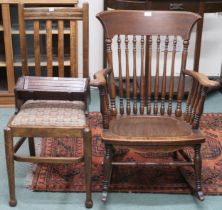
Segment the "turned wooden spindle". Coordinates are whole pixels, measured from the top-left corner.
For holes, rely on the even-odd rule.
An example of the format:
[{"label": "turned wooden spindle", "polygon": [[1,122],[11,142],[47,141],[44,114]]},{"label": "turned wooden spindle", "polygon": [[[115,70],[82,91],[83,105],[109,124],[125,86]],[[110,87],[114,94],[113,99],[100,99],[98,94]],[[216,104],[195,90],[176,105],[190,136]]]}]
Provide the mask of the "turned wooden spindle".
[{"label": "turned wooden spindle", "polygon": [[[111,111],[110,106],[110,100],[108,91],[108,87],[106,85],[104,88],[105,94],[105,98],[107,106],[108,112],[109,113],[110,113],[110,109]],[[106,82],[108,85],[108,80],[106,76]]]},{"label": "turned wooden spindle", "polygon": [[149,42],[149,60],[148,65],[149,63],[148,69],[148,73],[147,77],[148,75],[147,82],[149,84],[145,85],[147,86],[147,114],[151,114],[151,101],[152,87],[151,78],[152,62],[152,36],[148,36],[149,38],[150,39],[146,41]]},{"label": "turned wooden spindle", "polygon": [[160,35],[158,35],[157,40],[157,46],[156,61],[157,59],[156,64],[156,71],[155,80],[154,95],[154,111],[153,111],[155,115],[158,113],[158,103],[159,87],[159,74],[160,58],[160,44],[161,40],[160,39]]},{"label": "turned wooden spindle", "polygon": [[191,119],[192,114],[195,101],[196,97],[197,97],[198,89],[199,87],[197,82],[195,80],[194,85],[194,91],[191,97],[191,100],[188,113],[186,117],[186,122],[188,122],[189,123]]},{"label": "turned wooden spindle", "polygon": [[121,58],[122,60],[121,51],[121,38],[119,34],[117,38],[118,50],[118,56],[119,72],[119,89],[120,105],[120,114],[123,115],[124,113],[123,97],[123,87],[122,72],[122,62]]},{"label": "turned wooden spindle", "polygon": [[137,67],[136,56],[136,41],[137,43],[136,37],[137,36],[133,35],[133,113],[136,114],[137,114],[137,75],[136,71]]},{"label": "turned wooden spindle", "polygon": [[147,101],[148,91],[147,93],[148,87],[148,75],[150,63],[150,45],[149,41],[150,39],[150,35],[146,35],[145,37],[144,35],[144,40],[145,44],[144,49],[144,57],[145,55],[144,60],[145,60],[144,65],[145,65],[144,68],[145,71],[144,76],[145,77],[144,80],[145,84],[144,85],[145,97],[144,95],[145,99],[144,97],[145,103],[144,101],[146,109],[147,107]]},{"label": "turned wooden spindle", "polygon": [[144,114],[145,97],[145,90],[144,92],[145,87],[144,74],[144,41],[145,43],[144,38],[144,36],[141,36],[141,69],[140,84],[140,114]]},{"label": "turned wooden spindle", "polygon": [[100,111],[103,117],[102,120],[103,118],[103,127],[104,129],[108,129],[109,127],[109,122],[108,109],[106,95],[106,91],[104,86],[100,86],[99,88],[100,100]]},{"label": "turned wooden spindle", "polygon": [[115,98],[116,100],[115,84],[113,68],[112,54],[112,50],[111,45],[112,45],[112,41],[109,37],[108,39],[107,37],[106,42],[107,59],[108,63],[108,68],[112,69],[112,70],[108,78],[108,87],[110,95],[110,108],[111,116],[116,116],[117,114],[116,103]]},{"label": "turned wooden spindle", "polygon": [[172,103],[174,88],[174,79],[175,63],[176,52],[177,42],[177,36],[174,36],[173,45],[172,58],[171,71],[169,85],[169,92],[168,107],[167,111],[168,115],[171,115],[172,113]]},{"label": "turned wooden spindle", "polygon": [[126,35],[125,38],[125,48],[126,64],[126,98],[127,104],[126,111],[128,115],[131,113],[130,100],[130,83],[129,68],[129,46],[128,48],[129,42],[128,35]]},{"label": "turned wooden spindle", "polygon": [[189,112],[192,99],[193,95],[194,95],[195,87],[195,81],[193,78],[192,86],[189,93],[186,106],[186,110],[184,114],[184,120],[187,121],[189,117]]},{"label": "turned wooden spindle", "polygon": [[199,83],[197,90],[196,96],[194,100],[193,110],[191,114],[190,120],[190,124],[192,125],[195,115],[198,104],[201,96],[201,89],[202,87]]},{"label": "turned wooden spindle", "polygon": [[112,145],[105,144],[107,145],[105,145],[105,149],[104,166],[104,176],[105,178],[103,182],[103,189],[101,199],[104,203],[105,202],[107,197],[108,190],[110,183],[111,174],[112,170],[112,163],[113,153],[113,149]]},{"label": "turned wooden spindle", "polygon": [[181,66],[181,70],[180,75],[178,88],[177,105],[175,113],[176,117],[181,117],[182,115],[182,102],[184,95],[185,79],[185,74],[181,71],[185,69],[186,69],[187,58],[189,42],[188,40],[184,40],[183,43],[182,61]]},{"label": "turned wooden spindle", "polygon": [[202,162],[201,153],[201,144],[198,144],[194,146],[194,158],[195,168],[194,166],[196,180],[195,181],[195,191],[197,192],[195,192],[200,200],[204,200],[204,196],[202,192],[201,179]]},{"label": "turned wooden spindle", "polygon": [[165,111],[165,104],[166,88],[166,77],[167,65],[168,51],[169,37],[167,34],[165,41],[164,57],[164,62],[163,73],[162,84],[161,99],[161,104],[160,111],[161,115],[164,115]]},{"label": "turned wooden spindle", "polygon": [[205,98],[207,93],[208,88],[204,87],[201,87],[201,90],[199,99],[195,112],[194,119],[192,124],[192,128],[195,129],[199,128],[200,116],[202,115],[203,111]]}]

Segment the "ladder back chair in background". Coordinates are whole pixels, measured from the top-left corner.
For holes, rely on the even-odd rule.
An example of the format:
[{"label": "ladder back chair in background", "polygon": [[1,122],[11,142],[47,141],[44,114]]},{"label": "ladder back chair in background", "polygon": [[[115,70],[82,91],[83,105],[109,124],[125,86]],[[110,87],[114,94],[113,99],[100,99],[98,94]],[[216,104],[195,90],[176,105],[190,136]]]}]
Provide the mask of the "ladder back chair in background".
[{"label": "ladder back chair in background", "polygon": [[[75,36],[74,29],[78,21],[83,21],[83,42],[85,47],[83,50],[83,76],[86,77],[79,81],[68,78],[61,79],[53,77],[49,79],[41,77],[31,77],[23,77],[18,85],[22,89],[16,91],[22,92],[21,96],[24,100],[20,103],[16,114],[10,120],[5,131],[5,139],[6,159],[9,183],[9,189],[10,197],[9,204],[14,207],[17,203],[15,193],[15,180],[14,161],[38,163],[61,164],[70,164],[77,163],[84,161],[86,192],[86,197],[85,206],[89,208],[92,207],[91,190],[91,132],[88,126],[87,111],[87,105],[84,100],[88,87],[88,4],[83,4],[83,8],[77,7],[61,7],[49,8],[43,7],[25,8],[20,3],[19,8],[20,45],[22,54],[22,69],[25,75],[29,74],[28,68],[27,49],[27,45],[25,41],[25,29],[24,20],[34,20],[35,69],[37,76],[41,75],[41,59],[40,54],[41,50],[39,46],[40,23],[46,21],[47,68],[47,76],[53,76],[52,55],[52,22],[57,22],[58,28],[58,50],[59,76],[64,76],[64,32],[70,31],[70,62],[71,66],[70,68],[71,76],[78,77],[73,58],[76,56],[73,48]],[[81,137],[83,138],[84,151],[82,157],[42,157],[36,156],[35,151],[34,137],[51,137],[55,138],[60,137],[68,138]],[[26,140],[28,140],[30,155],[21,155],[16,153]],[[20,137],[14,146],[13,141],[14,137]],[[29,97],[25,97],[27,93],[34,93]],[[65,30],[65,22],[69,23]],[[45,91],[48,94],[44,95]]]},{"label": "ladder back chair in background", "polygon": [[[16,105],[17,111],[23,103],[29,99],[49,99],[74,100],[79,98],[78,92],[70,94],[72,86],[81,88],[82,83],[88,82],[89,72],[89,68],[88,64],[89,60],[89,42],[88,19],[88,4],[83,4],[83,8],[65,7],[25,7],[21,4],[19,4],[18,9],[20,41],[20,52],[22,68],[22,76],[18,80],[15,91]],[[82,26],[82,45],[78,46],[78,40],[81,40],[78,36],[78,26]],[[26,32],[26,28],[33,27],[33,36]],[[85,97],[85,103],[88,103],[86,95]],[[65,79],[62,77],[72,77],[69,79]],[[87,95],[91,94],[90,93],[88,88]]]},{"label": "ladder back chair in background", "polygon": [[[194,191],[198,199],[203,200],[204,196],[201,187],[201,159],[200,148],[205,139],[199,130],[199,123],[203,108],[205,98],[208,88],[218,86],[217,82],[208,80],[206,76],[198,72],[187,70],[186,66],[189,42],[191,31],[196,22],[201,19],[200,15],[189,12],[145,11],[123,11],[108,11],[98,14],[97,17],[102,23],[105,33],[106,41],[105,39],[108,66],[106,70],[102,70],[95,74],[95,80],[91,81],[91,85],[99,88],[101,104],[101,111],[103,118],[103,127],[102,140],[105,144],[104,170],[105,174],[103,185],[102,201],[106,201],[107,197],[107,193],[110,183],[112,168],[113,165],[142,165],[151,166],[155,165],[164,166],[193,166],[196,179]],[[150,162],[152,163],[125,162],[115,161],[115,146],[131,149],[141,152],[169,152],[174,157],[174,161],[164,163]],[[184,86],[186,75],[189,75],[193,80],[191,89],[187,100],[186,111],[182,115],[182,103],[184,92]],[[174,77],[176,59],[181,59],[180,72],[180,78],[177,93],[177,100],[173,104]],[[190,147],[194,149],[194,158],[189,158],[183,149],[185,147]],[[115,80],[116,76],[119,80],[119,96],[118,101],[116,95]],[[177,53],[177,43],[182,40],[183,49],[181,53]],[[148,74],[145,76],[145,57],[146,53],[148,57]],[[130,86],[130,72],[133,71],[133,86],[131,90]],[[126,92],[123,92],[123,78],[126,77]],[[170,75],[170,82],[166,86],[166,75]],[[140,81],[139,88],[137,88],[137,77],[140,76]],[[151,76],[155,76],[155,82],[151,85]],[[148,41],[148,52],[145,53],[145,46]],[[178,159],[178,155],[183,157],[182,161]],[[152,96],[152,88],[154,88],[154,96]],[[165,95],[168,88],[169,94]],[[151,60],[155,57],[155,63]],[[172,104],[176,105],[175,110]],[[164,46],[162,51],[160,46]],[[116,42],[117,48],[114,47]],[[172,46],[171,50],[168,48]]]}]

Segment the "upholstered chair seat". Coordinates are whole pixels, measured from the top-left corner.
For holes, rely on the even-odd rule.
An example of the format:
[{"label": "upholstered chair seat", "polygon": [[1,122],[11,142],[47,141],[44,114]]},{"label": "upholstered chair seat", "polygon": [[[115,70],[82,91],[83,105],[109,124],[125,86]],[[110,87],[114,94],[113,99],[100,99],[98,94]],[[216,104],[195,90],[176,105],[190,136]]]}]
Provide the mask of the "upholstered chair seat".
[{"label": "upholstered chair seat", "polygon": [[68,101],[48,100],[29,100],[23,104],[20,111],[14,118],[11,123],[11,125],[16,126],[37,126],[41,125],[46,126],[59,126],[57,127],[66,126],[78,126],[82,127],[86,125],[86,119],[84,111],[85,109],[85,105],[83,101]]}]

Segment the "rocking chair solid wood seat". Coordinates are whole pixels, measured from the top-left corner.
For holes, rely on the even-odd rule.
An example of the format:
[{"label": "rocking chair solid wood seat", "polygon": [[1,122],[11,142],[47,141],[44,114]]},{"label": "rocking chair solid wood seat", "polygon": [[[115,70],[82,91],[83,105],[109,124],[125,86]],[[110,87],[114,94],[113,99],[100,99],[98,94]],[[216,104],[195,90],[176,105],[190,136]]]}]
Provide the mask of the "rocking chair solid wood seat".
[{"label": "rocking chair solid wood seat", "polygon": [[[200,148],[205,139],[199,130],[199,124],[203,109],[205,99],[208,89],[219,86],[219,82],[211,81],[204,75],[195,71],[187,70],[186,66],[188,54],[189,41],[192,29],[195,23],[202,18],[197,14],[188,12],[162,11],[115,11],[100,12],[97,16],[104,28],[106,40],[105,39],[108,68],[95,73],[95,80],[91,81],[91,85],[99,88],[101,111],[103,118],[103,127],[102,140],[105,144],[104,167],[104,175],[102,201],[106,201],[110,184],[113,165],[119,165],[174,166],[189,166],[193,167],[195,176],[195,184],[189,183],[198,199],[204,200],[201,184],[201,157]],[[139,162],[122,161],[115,162],[115,148],[116,146],[143,152],[170,152],[173,156],[173,161],[164,163],[154,162],[139,163]],[[188,97],[184,114],[183,115],[182,109],[184,94],[185,80],[188,76],[191,77],[192,83]],[[180,65],[179,69],[180,75],[178,87],[176,89],[174,80],[175,73],[178,66],[178,60]],[[185,147],[190,147],[194,149],[194,157],[189,157],[183,149]],[[119,98],[116,97],[116,78],[118,78],[119,87],[118,92]],[[173,107],[174,96],[176,96],[176,105],[175,110]],[[166,80],[167,76],[171,77],[168,85]],[[177,45],[180,41],[182,49]],[[155,79],[154,83],[152,80],[152,75]],[[123,82],[125,80],[125,92]]]},{"label": "rocking chair solid wood seat", "polygon": [[120,117],[112,120],[109,125],[109,129],[105,130],[102,134],[102,139],[107,143],[111,143],[125,145],[123,144],[130,145],[130,144],[139,146],[160,145],[184,145],[203,143],[205,138],[199,130],[194,130],[189,127],[192,127],[182,120],[174,117],[162,116],[132,116]]}]

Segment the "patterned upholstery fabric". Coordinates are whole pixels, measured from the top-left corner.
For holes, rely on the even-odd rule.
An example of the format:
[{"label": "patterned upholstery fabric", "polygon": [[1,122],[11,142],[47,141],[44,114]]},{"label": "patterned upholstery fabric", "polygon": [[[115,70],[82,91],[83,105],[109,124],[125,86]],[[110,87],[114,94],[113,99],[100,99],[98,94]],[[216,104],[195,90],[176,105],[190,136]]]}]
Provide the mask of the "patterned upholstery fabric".
[{"label": "patterned upholstery fabric", "polygon": [[20,126],[18,125],[26,126],[24,125],[31,126],[59,126],[57,127],[64,126],[82,126],[86,125],[86,120],[84,110],[85,110],[85,106],[84,102],[80,101],[68,101],[48,100],[29,100],[23,104],[19,112],[14,118],[11,124],[15,126]]}]

